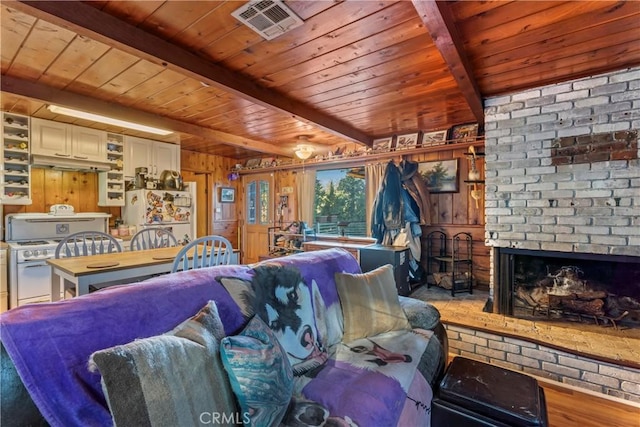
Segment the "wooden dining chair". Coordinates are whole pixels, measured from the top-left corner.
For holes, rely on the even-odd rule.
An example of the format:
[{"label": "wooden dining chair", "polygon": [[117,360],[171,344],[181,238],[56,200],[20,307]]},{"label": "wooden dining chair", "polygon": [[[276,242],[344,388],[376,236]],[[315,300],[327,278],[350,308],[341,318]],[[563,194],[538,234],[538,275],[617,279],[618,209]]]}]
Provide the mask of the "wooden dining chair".
[{"label": "wooden dining chair", "polygon": [[55,258],[84,256],[110,253],[117,252],[122,252],[122,248],[119,242],[111,235],[101,232],[92,231],[88,232],[79,232],[68,235],[58,243],[55,252]]},{"label": "wooden dining chair", "polygon": [[229,240],[222,236],[214,235],[209,235],[197,239],[191,242],[182,248],[175,257],[172,269],[172,273],[182,270],[187,270],[229,264],[231,263],[233,248]]},{"label": "wooden dining chair", "polygon": [[149,228],[145,228],[137,232],[132,238],[130,242],[130,250],[133,251],[178,246],[178,241],[171,231],[165,228],[157,227],[151,227]]}]

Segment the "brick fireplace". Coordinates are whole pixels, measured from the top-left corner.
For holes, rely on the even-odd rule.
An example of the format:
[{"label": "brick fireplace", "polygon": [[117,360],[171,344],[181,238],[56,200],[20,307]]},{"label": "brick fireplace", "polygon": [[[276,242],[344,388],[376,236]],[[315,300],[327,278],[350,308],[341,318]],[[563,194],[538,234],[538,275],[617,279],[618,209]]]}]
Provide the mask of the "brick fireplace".
[{"label": "brick fireplace", "polygon": [[551,320],[568,322],[580,322],[615,328],[640,328],[640,257],[631,256],[530,250],[506,248],[496,248],[497,257],[496,274],[498,312],[529,320],[538,321]]},{"label": "brick fireplace", "polygon": [[[512,297],[511,290],[501,290],[500,275],[501,263],[506,255],[542,255],[543,260],[566,258],[557,264],[560,268],[591,261],[606,262],[624,259],[625,263],[640,263],[640,164],[637,140],[640,123],[640,68],[632,68],[485,100],[485,217],[485,242],[491,249],[490,293],[496,309],[507,310],[499,301]],[[450,330],[450,342],[456,352],[558,381],[640,403],[640,371],[635,364],[616,364],[614,350],[608,360],[580,352],[572,353],[545,346],[543,342],[530,343],[519,339],[510,339],[509,344],[498,345],[491,340],[508,340],[498,334],[459,326]],[[507,355],[495,355],[504,347]],[[558,271],[548,271],[549,275],[557,275]]]},{"label": "brick fireplace", "polygon": [[[640,125],[640,69],[636,68],[545,87],[521,93],[487,100],[485,112],[486,210],[486,244],[492,247],[492,266],[498,265],[500,248],[534,251],[542,256],[547,252],[557,255],[565,252],[570,260],[598,256],[622,256],[640,261],[640,162],[638,158],[638,129]],[[495,302],[507,299],[498,276],[494,270],[490,280]],[[505,309],[505,304],[497,304],[498,308]]]}]

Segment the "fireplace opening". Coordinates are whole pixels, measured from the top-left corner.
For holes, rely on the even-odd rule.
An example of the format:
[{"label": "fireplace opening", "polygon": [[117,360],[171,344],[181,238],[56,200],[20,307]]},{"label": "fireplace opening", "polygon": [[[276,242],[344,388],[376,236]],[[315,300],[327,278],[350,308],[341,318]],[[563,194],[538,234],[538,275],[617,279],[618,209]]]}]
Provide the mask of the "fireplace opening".
[{"label": "fireplace opening", "polygon": [[640,327],[640,257],[524,250],[508,248],[497,248],[498,254],[496,299],[498,309],[501,313],[524,319],[582,322],[615,327]]}]

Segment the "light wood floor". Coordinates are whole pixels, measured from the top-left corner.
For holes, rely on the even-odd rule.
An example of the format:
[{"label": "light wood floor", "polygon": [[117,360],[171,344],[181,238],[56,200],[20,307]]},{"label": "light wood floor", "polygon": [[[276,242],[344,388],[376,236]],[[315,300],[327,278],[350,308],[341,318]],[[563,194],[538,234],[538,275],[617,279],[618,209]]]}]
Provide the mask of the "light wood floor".
[{"label": "light wood floor", "polygon": [[544,388],[547,408],[549,427],[640,427],[640,406],[633,406],[616,399],[609,400],[601,397],[596,393],[592,394],[539,379],[539,384]]}]

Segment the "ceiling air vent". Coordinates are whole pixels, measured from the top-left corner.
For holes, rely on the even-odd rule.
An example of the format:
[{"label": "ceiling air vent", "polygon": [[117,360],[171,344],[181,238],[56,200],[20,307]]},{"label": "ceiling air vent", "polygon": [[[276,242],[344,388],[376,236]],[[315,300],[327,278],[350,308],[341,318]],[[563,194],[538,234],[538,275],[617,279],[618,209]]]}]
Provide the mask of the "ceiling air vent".
[{"label": "ceiling air vent", "polygon": [[252,1],[231,13],[234,17],[268,40],[273,39],[303,24],[302,20],[280,0],[262,0],[260,1]]}]

